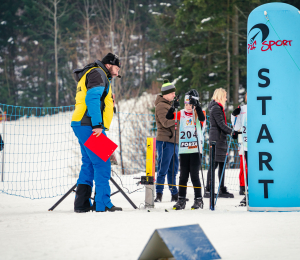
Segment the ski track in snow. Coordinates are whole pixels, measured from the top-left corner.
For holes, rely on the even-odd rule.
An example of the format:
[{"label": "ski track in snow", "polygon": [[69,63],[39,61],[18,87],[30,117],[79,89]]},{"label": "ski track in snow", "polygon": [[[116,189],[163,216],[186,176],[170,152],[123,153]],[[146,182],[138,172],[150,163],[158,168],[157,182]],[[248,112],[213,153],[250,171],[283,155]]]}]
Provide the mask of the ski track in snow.
[{"label": "ski track in snow", "polygon": [[199,224],[223,259],[299,259],[299,231],[299,212],[247,212],[245,207],[235,207],[243,197],[236,194],[234,199],[219,198],[215,212],[209,210],[209,199],[204,199],[204,210],[190,210],[193,200],[193,190],[188,188],[188,202],[185,210],[179,211],[172,210],[169,191],[165,190],[162,203],[155,204],[155,209],[146,210],[139,204],[144,202],[144,192],[139,192],[129,195],[136,205],[142,208],[134,210],[121,194],[114,195],[111,200],[115,205],[123,207],[123,212],[109,213],[111,212],[100,213],[92,212],[80,214],[73,212],[73,206],[74,194],[69,195],[52,213],[47,211],[59,198],[33,200],[0,194],[0,260],[25,259],[81,259],[85,258],[94,259],[137,259],[141,253],[155,229],[194,224]]}]

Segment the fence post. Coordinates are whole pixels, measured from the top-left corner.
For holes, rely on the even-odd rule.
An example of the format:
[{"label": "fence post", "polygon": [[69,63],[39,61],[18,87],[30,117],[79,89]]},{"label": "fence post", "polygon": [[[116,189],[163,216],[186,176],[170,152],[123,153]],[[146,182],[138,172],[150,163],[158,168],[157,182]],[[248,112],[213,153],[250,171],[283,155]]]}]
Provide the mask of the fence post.
[{"label": "fence post", "polygon": [[[154,137],[147,137],[147,141],[146,160],[146,176],[149,177],[153,177],[153,181],[155,181],[155,165],[156,145],[156,138]],[[147,184],[149,185],[145,185],[145,208],[154,208],[154,184]]]},{"label": "fence post", "polygon": [[[5,123],[6,115],[0,107],[0,111],[2,115],[3,132],[3,136],[2,138],[4,144],[5,134]],[[4,182],[4,160],[5,150],[3,146],[2,155],[2,169],[1,178],[1,182]]]},{"label": "fence post", "polygon": [[119,106],[117,106],[118,119],[118,123],[119,137],[119,143],[120,155],[121,167],[122,175],[125,175],[124,167],[123,162],[122,145],[122,136],[121,131],[122,133],[121,129],[120,116]]}]

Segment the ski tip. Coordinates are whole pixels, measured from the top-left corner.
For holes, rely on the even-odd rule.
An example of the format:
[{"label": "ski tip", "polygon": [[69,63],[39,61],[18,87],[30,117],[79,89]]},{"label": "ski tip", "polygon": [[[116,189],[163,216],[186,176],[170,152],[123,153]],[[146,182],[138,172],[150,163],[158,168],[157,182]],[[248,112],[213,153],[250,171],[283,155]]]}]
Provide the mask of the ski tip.
[{"label": "ski tip", "polygon": [[165,212],[169,212],[166,208],[165,211]]}]

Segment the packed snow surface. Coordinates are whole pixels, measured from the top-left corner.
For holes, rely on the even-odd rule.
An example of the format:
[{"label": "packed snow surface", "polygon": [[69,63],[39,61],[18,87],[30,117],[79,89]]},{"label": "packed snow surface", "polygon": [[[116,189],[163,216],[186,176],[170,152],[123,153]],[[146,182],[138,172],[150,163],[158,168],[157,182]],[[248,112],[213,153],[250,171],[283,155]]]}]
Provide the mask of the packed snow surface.
[{"label": "packed snow surface", "polygon": [[138,259],[138,258],[155,229],[194,224],[199,224],[220,255],[224,259],[299,259],[300,251],[299,222],[300,212],[247,212],[246,208],[236,207],[243,197],[236,194],[234,199],[218,199],[216,211],[209,211],[209,199],[204,200],[205,204],[203,210],[190,210],[193,200],[193,190],[188,188],[188,202],[185,210],[179,211],[171,210],[174,203],[170,203],[170,193],[165,189],[162,203],[155,204],[155,209],[150,209],[150,212],[143,208],[144,192],[139,192],[129,195],[133,202],[141,208],[134,210],[121,194],[113,195],[112,200],[115,206],[123,206],[123,211],[112,213],[108,212],[102,213],[91,212],[79,214],[73,212],[73,205],[74,195],[73,193],[52,212],[47,211],[59,198],[32,200],[4,194],[0,194],[0,260],[33,259],[81,259]]},{"label": "packed snow surface", "polygon": [[[0,260],[37,259],[58,260],[109,259],[137,259],[141,253],[155,229],[194,224],[199,224],[218,252],[223,259],[299,259],[300,251],[300,226],[299,222],[300,212],[247,212],[246,208],[236,207],[243,198],[236,193],[234,199],[219,198],[215,212],[209,210],[209,199],[204,199],[204,210],[190,210],[193,200],[193,190],[188,187],[188,202],[185,210],[173,211],[169,191],[165,189],[162,203],[155,204],[155,208],[148,211],[143,204],[145,195],[144,190],[128,195],[139,208],[134,210],[120,193],[111,198],[114,205],[123,207],[123,212],[107,213],[92,212],[80,214],[73,212],[74,194],[70,194],[53,212],[47,211],[60,197],[32,200],[20,197],[39,198],[63,194],[76,183],[80,165],[80,155],[77,142],[70,128],[70,111],[43,118],[30,117],[6,123],[5,152],[6,152],[4,182],[0,184],[0,190],[17,196],[0,193]],[[144,174],[145,161],[136,159],[144,146],[137,141],[148,134],[146,124],[139,125],[129,116],[149,118],[144,115],[129,114],[124,116],[121,123],[123,137],[124,155],[123,159],[132,175],[120,176],[125,187],[132,191],[138,188],[135,184],[137,180],[133,178]],[[119,103],[121,113],[135,113],[150,114],[148,107],[152,107],[155,95],[144,95],[138,99],[132,99]],[[226,174],[226,185],[231,192],[239,189],[238,175],[239,169],[227,169]],[[119,134],[117,117],[115,117],[109,136],[117,142]],[[139,127],[140,137],[132,132]],[[53,117],[55,121],[54,126],[47,121]],[[140,148],[131,150],[131,142]],[[117,176],[112,177],[121,185]],[[59,179],[65,176],[65,182]],[[117,190],[112,186],[112,191]],[[47,164],[51,161],[51,167]]]}]

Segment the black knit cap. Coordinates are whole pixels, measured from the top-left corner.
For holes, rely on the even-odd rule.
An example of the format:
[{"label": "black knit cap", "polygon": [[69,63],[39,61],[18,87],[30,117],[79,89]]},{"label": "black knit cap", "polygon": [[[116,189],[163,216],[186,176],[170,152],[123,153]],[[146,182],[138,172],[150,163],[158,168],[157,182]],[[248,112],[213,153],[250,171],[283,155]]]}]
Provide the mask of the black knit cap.
[{"label": "black knit cap", "polygon": [[121,64],[120,63],[119,57],[117,55],[110,53],[109,53],[102,59],[102,63],[105,64],[109,64],[118,66],[120,69]]}]

